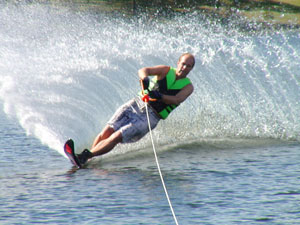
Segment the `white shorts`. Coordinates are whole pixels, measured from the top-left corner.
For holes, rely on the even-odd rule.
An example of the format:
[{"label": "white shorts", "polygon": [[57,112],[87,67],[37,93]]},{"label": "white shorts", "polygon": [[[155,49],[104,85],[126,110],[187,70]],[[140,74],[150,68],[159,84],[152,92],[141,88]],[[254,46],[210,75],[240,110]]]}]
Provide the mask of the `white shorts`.
[{"label": "white shorts", "polygon": [[[136,98],[131,100],[123,105],[119,108],[108,122],[108,125],[116,131],[120,130],[122,135],[122,143],[127,143],[136,142],[144,136],[149,132],[148,120],[147,119],[145,104],[140,98]],[[151,126],[151,129],[154,129],[157,125],[160,119],[152,109],[148,106],[149,117]]]}]

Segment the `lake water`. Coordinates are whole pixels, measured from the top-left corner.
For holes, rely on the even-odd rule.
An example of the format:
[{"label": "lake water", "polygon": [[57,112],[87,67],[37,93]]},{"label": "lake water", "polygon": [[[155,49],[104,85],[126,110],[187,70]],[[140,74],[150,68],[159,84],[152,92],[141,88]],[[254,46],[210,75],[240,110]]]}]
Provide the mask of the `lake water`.
[{"label": "lake water", "polygon": [[129,145],[121,145],[105,156],[92,160],[85,169],[75,171],[63,154],[63,143],[70,137],[74,138],[77,151],[90,146],[93,139],[120,104],[136,95],[139,89],[137,70],[142,67],[163,64],[175,66],[178,58],[182,52],[192,52],[196,58],[196,66],[189,76],[195,85],[195,93],[166,120],[162,121],[154,131],[154,140],[158,153],[159,161],[171,201],[179,224],[300,224],[300,168],[299,164],[300,158],[300,76],[299,72],[300,52],[299,31],[290,29],[254,33],[239,30],[234,21],[225,25],[196,13],[175,17],[171,20],[159,21],[155,19],[112,17],[95,13],[74,11],[67,8],[35,4],[0,4],[0,11],[0,181],[0,224],[175,224],[158,173],[149,136],[137,143]]}]

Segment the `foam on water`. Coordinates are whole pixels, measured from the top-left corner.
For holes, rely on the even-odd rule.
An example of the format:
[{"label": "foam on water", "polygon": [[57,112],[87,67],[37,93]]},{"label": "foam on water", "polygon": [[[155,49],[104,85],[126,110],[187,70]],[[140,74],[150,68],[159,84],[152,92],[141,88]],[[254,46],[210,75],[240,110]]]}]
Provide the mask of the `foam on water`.
[{"label": "foam on water", "polygon": [[[5,112],[17,120],[29,135],[34,135],[44,144],[62,153],[62,145],[67,138],[72,137],[79,148],[88,147],[95,136],[101,129],[119,105],[133,97],[139,89],[137,70],[142,67],[163,64],[175,66],[178,58],[182,52],[192,52],[196,57],[196,66],[190,75],[195,87],[195,92],[168,120],[161,122],[155,132],[155,136],[160,143],[170,143],[209,138],[267,138],[283,140],[300,140],[300,75],[299,71],[300,53],[299,31],[289,30],[281,30],[268,33],[251,34],[240,31],[234,26],[225,26],[195,13],[190,15],[176,17],[169,21],[137,19],[119,18],[84,12],[75,12],[66,8],[35,4],[0,4],[0,97]],[[142,140],[135,148],[139,148],[148,141]]]}]

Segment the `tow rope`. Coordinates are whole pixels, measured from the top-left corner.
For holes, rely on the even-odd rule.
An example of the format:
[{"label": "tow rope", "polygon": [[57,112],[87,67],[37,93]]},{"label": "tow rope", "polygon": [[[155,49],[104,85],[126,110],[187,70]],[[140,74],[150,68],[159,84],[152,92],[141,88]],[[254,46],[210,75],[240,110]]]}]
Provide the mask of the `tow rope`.
[{"label": "tow rope", "polygon": [[169,197],[165,183],[163,177],[158,160],[154,143],[152,133],[150,122],[148,109],[148,105],[147,102],[149,101],[149,97],[148,95],[144,95],[142,99],[145,103],[146,112],[149,129],[149,132],[153,149],[154,154],[158,170],[161,180],[166,196],[167,199],[176,225],[178,225],[178,223],[173,207]]}]

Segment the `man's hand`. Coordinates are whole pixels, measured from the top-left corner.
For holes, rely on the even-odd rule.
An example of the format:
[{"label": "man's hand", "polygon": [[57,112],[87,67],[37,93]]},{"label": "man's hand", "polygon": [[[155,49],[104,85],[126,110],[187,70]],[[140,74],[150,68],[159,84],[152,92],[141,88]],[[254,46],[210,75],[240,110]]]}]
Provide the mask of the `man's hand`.
[{"label": "man's hand", "polygon": [[161,100],[162,99],[162,95],[159,91],[155,90],[156,91],[149,91],[149,97],[152,99]]},{"label": "man's hand", "polygon": [[150,78],[146,77],[145,78],[141,80],[142,89],[145,90],[147,90],[149,87],[149,79]]}]

